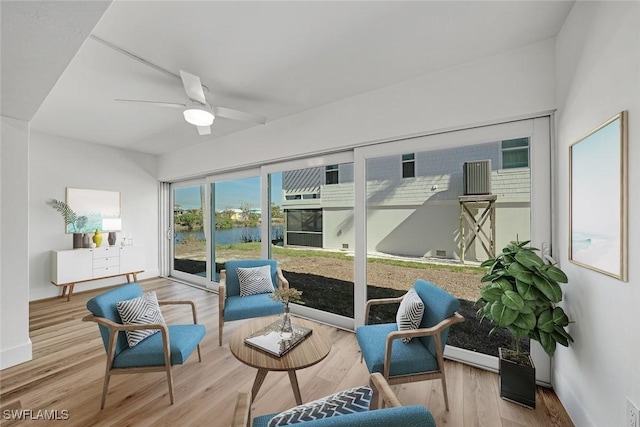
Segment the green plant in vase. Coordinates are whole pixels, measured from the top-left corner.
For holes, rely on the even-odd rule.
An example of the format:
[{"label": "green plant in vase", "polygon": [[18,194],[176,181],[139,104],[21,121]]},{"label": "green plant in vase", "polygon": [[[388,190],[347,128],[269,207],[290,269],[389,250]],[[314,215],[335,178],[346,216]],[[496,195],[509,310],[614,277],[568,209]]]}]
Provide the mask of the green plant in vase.
[{"label": "green plant in vase", "polygon": [[47,200],[45,203],[60,213],[65,222],[65,233],[69,225],[71,225],[73,234],[73,248],[75,249],[83,247],[83,235],[80,231],[86,224],[88,220],[87,216],[79,215],[66,203],[52,198]]},{"label": "green plant in vase", "polygon": [[290,340],[293,336],[293,329],[290,314],[289,304],[292,303],[305,304],[301,299],[302,292],[294,288],[279,288],[268,296],[275,301],[284,303],[285,307],[282,323],[280,330],[280,336],[282,340]]},{"label": "green plant in vase", "polygon": [[538,341],[549,356],[554,354],[557,343],[567,347],[573,339],[565,329],[570,322],[564,310],[555,304],[562,300],[562,291],[559,284],[569,282],[563,271],[554,265],[545,263],[535,252],[539,250],[526,245],[531,241],[520,242],[512,240],[497,257],[483,262],[481,266],[489,268],[481,279],[483,283],[491,282],[481,288],[481,295],[476,304],[484,304],[477,313],[481,320],[487,318],[496,325],[491,333],[500,328],[506,328],[514,337],[516,353],[521,354],[520,339],[527,337]]},{"label": "green plant in vase", "polygon": [[563,299],[560,283],[567,283],[568,279],[564,272],[553,264],[548,264],[536,253],[537,249],[527,246],[529,242],[512,241],[503,249],[501,254],[482,263],[487,270],[481,281],[486,284],[481,289],[481,295],[476,304],[482,305],[476,314],[480,320],[488,319],[495,325],[490,334],[501,328],[506,328],[514,338],[514,351],[499,348],[500,376],[500,395],[504,398],[531,407],[535,407],[535,367],[530,356],[521,350],[521,339],[528,337],[539,342],[546,353],[553,356],[558,343],[567,347],[573,339],[566,329],[570,322],[564,310],[555,305]]}]

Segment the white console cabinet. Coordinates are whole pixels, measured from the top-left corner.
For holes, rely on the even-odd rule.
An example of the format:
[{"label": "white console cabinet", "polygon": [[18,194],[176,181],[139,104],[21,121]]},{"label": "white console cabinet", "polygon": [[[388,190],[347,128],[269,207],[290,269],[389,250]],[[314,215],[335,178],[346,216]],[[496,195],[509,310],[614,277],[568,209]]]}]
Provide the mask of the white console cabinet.
[{"label": "white console cabinet", "polygon": [[137,280],[137,273],[144,271],[145,266],[143,248],[139,246],[108,246],[98,248],[51,251],[51,281],[55,286],[62,287],[62,298],[66,293],[68,301],[74,289],[75,284],[109,277],[126,276],[127,283],[131,281],[130,276],[133,276],[133,281]]}]

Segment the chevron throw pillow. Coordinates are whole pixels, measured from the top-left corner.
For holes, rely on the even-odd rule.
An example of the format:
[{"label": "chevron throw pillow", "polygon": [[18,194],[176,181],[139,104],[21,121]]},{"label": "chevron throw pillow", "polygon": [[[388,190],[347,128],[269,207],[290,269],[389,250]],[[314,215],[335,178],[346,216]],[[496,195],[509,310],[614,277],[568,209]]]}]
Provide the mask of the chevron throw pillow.
[{"label": "chevron throw pillow", "polygon": [[240,296],[246,296],[264,293],[274,293],[274,288],[271,277],[271,267],[267,264],[266,266],[247,268],[236,268],[240,284]]},{"label": "chevron throw pillow", "polygon": [[313,420],[360,412],[368,411],[372,395],[372,391],[370,387],[366,386],[362,386],[339,392],[306,404],[301,405],[281,413],[272,418],[268,423],[268,427],[286,426]]},{"label": "chevron throw pillow", "polygon": [[[424,303],[420,297],[412,287],[406,294],[401,303],[397,312],[396,319],[399,331],[415,329],[418,329],[424,313]],[[413,338],[409,337],[407,338],[402,338],[403,343],[409,343]]]},{"label": "chevron throw pillow", "polygon": [[[160,310],[155,291],[144,294],[140,297],[125,301],[121,301],[116,304],[117,309],[124,325],[155,324],[164,324],[165,322]],[[145,329],[143,330],[125,331],[129,347],[133,347],[146,338],[160,331],[159,329]]]}]

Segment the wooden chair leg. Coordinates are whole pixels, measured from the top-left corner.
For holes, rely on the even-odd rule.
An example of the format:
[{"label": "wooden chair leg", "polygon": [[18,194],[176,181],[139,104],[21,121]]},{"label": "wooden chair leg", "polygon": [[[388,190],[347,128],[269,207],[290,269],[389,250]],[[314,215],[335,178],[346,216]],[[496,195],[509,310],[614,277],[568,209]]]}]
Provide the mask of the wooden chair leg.
[{"label": "wooden chair leg", "polygon": [[222,346],[223,328],[223,324],[222,320],[219,320],[219,346]]},{"label": "wooden chair leg", "polygon": [[200,344],[198,344],[197,347],[199,362],[201,362],[202,361],[201,357],[201,353]]},{"label": "wooden chair leg", "polygon": [[103,410],[106,402],[107,393],[110,380],[110,374],[107,372],[105,375],[103,387],[103,391],[101,403],[101,408],[99,409]]},{"label": "wooden chair leg", "polygon": [[167,378],[169,391],[170,401],[173,406],[174,403],[174,392],[173,388],[172,371],[170,366],[167,370]]},{"label": "wooden chair leg", "polygon": [[446,380],[444,375],[444,371],[441,378],[441,380],[442,386],[446,410],[449,411],[448,392],[447,393]]}]

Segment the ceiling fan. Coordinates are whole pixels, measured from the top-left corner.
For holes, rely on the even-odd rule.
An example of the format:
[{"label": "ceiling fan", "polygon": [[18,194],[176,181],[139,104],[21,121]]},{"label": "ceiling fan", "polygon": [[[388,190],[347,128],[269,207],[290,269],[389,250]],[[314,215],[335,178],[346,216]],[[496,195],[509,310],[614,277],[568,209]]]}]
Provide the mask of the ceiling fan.
[{"label": "ceiling fan", "polygon": [[139,103],[163,107],[179,108],[183,109],[183,115],[185,120],[189,123],[196,126],[200,135],[207,135],[211,133],[211,126],[216,116],[241,121],[250,122],[260,124],[266,124],[265,117],[225,107],[211,105],[206,98],[204,88],[199,77],[186,71],[180,70],[180,75],[188,100],[186,103],[163,102],[140,100],[122,99],[114,99],[121,102]]}]

